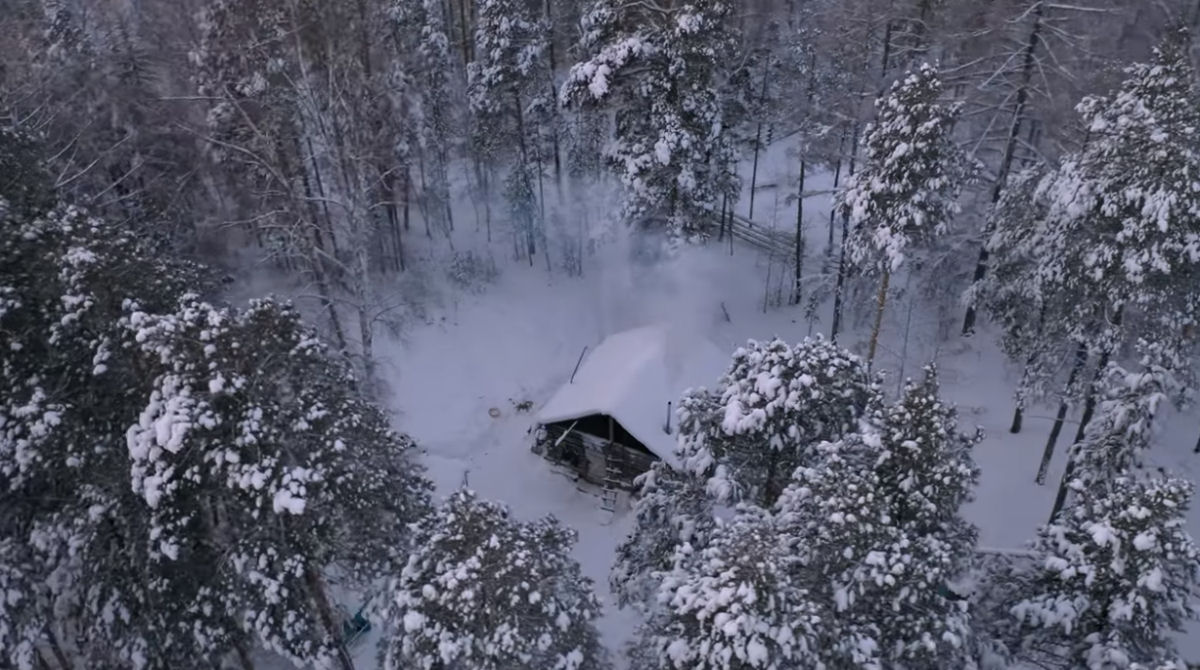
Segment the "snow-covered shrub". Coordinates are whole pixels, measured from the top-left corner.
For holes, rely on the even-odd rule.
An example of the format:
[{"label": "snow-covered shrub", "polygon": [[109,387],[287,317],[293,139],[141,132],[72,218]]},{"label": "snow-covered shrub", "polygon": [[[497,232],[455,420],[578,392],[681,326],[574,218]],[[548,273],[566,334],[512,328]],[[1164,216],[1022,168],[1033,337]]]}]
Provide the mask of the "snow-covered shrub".
[{"label": "snow-covered shrub", "polygon": [[591,585],[569,553],[577,535],[551,517],[528,523],[513,520],[504,506],[478,500],[473,493],[463,490],[453,494],[440,510],[423,524],[419,546],[388,590],[388,628],[384,639],[383,666],[386,670],[439,670],[443,668],[470,668],[474,670],[515,670],[519,668],[543,668],[547,670],[589,670],[609,667],[593,623],[601,610]]},{"label": "snow-covered shrub", "polygon": [[488,285],[494,283],[499,274],[494,260],[490,255],[486,257],[469,250],[454,252],[447,268],[447,276],[457,285],[467,291],[474,293],[482,293]]}]

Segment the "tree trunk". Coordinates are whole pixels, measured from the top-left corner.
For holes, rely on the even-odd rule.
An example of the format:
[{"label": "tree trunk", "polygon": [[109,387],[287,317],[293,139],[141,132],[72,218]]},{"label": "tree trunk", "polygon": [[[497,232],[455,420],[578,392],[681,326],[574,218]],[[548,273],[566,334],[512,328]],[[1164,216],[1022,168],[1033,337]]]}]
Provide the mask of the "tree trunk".
[{"label": "tree trunk", "polygon": [[236,655],[240,666],[243,670],[254,670],[254,665],[248,650],[246,649],[245,645],[240,642],[236,642],[234,646]]},{"label": "tree trunk", "polygon": [[1075,460],[1072,456],[1068,461],[1058,488],[1049,518],[1049,522],[1053,522],[1065,504],[1069,488],[1069,484],[1073,477],[1075,466]]},{"label": "tree trunk", "polygon": [[[1050,517],[1051,521],[1056,516],[1065,504],[1069,489],[1069,483],[1073,475],[1075,467],[1075,451],[1084,439],[1087,427],[1093,417],[1096,406],[1096,397],[1097,387],[1105,375],[1111,355],[1111,351],[1104,351],[1100,356],[1094,378],[1087,391],[1084,409],[1075,437],[1072,450],[1055,498]],[[1115,321],[1119,325],[1122,318],[1122,310],[1118,310]]]},{"label": "tree trunk", "polygon": [[[1004,190],[1014,157],[1035,64],[1035,53],[1040,40],[1044,2],[1038,2],[1033,12],[1033,24],[1024,50],[1021,83],[1016,94],[1012,119],[1000,167],[991,194],[991,205],[994,210]],[[991,232],[990,226],[985,226],[983,239],[972,281],[972,287],[977,287],[986,275],[990,252],[987,248],[987,242]],[[967,307],[963,322],[962,335],[968,337],[973,334],[975,329],[977,307],[973,298]]]},{"label": "tree trunk", "polygon": [[725,230],[725,218],[728,201],[728,195],[723,195],[722,200],[718,231],[718,242],[723,241]]},{"label": "tree trunk", "polygon": [[432,218],[430,210],[429,199],[430,189],[426,172],[424,156],[418,153],[418,172],[420,179],[421,196],[418,201],[420,212],[425,224],[425,232],[428,239],[432,239]]},{"label": "tree trunk", "polygon": [[51,628],[47,625],[46,632],[48,645],[52,654],[62,670],[71,670],[74,666],[69,659],[59,642],[57,637]]},{"label": "tree trunk", "polygon": [[763,124],[762,117],[768,78],[769,57],[764,60],[762,80],[759,101],[759,118],[757,124],[754,145],[752,175],[750,188],[748,214],[747,219],[753,219],[758,167]]},{"label": "tree trunk", "polygon": [[[1021,382],[1016,394],[1016,405],[1012,422],[1010,426],[1010,433],[1016,434],[1021,431],[1023,424],[1023,411],[1026,400],[1026,392],[1030,371],[1037,359],[1037,349],[1028,355],[1023,369]],[[1047,306],[1043,303],[1039,309],[1036,332],[1038,340],[1042,337],[1046,318]]]},{"label": "tree trunk", "polygon": [[903,338],[900,356],[899,374],[897,376],[897,385],[896,394],[899,398],[903,391],[910,340],[912,320],[915,300],[913,298],[910,291],[913,273],[909,272],[906,276],[906,281],[903,294],[907,299],[907,305]]},{"label": "tree trunk", "polygon": [[[879,93],[881,98],[887,83],[887,75],[890,65],[890,59],[893,29],[893,22],[889,16],[886,23],[885,28],[884,40],[882,48],[880,75],[880,84]],[[888,11],[890,15],[890,5]]]},{"label": "tree trunk", "polygon": [[311,565],[305,567],[305,576],[306,584],[315,604],[319,618],[326,631],[333,639],[338,641],[338,660],[342,670],[355,670],[353,661],[341,641],[341,633],[339,623],[335,618],[325,590],[323,579],[315,568]]},{"label": "tree trunk", "polygon": [[[847,240],[849,233],[849,211],[842,211],[842,230],[840,255],[835,290],[831,334],[831,341],[836,342],[841,323],[845,277],[846,253]],[[851,150],[847,175],[850,179],[855,174],[857,145],[860,128],[857,120],[853,127],[851,142]]]},{"label": "tree trunk", "polygon": [[[311,138],[305,138],[308,149],[308,155],[318,196],[321,200],[321,208],[324,215],[324,230],[329,239],[332,254],[336,257],[338,250],[337,241],[327,201],[321,173],[312,146]],[[307,183],[307,173],[305,179]]]},{"label": "tree trunk", "polygon": [[[514,90],[513,94],[517,125],[517,135],[519,143],[520,159],[520,164],[517,169],[521,171],[521,177],[523,181],[528,180],[529,159],[525,134],[522,102],[518,93]],[[533,267],[536,248],[534,226],[532,220],[532,213],[526,213],[524,222],[527,251],[530,267]],[[539,173],[539,191],[541,190],[540,181],[541,177]]]},{"label": "tree trunk", "polygon": [[885,309],[890,281],[891,270],[885,259],[881,281],[877,298],[877,309],[872,332],[869,344],[867,360],[868,368],[872,366],[877,349],[878,341]]},{"label": "tree trunk", "polygon": [[793,289],[790,304],[795,305],[801,303],[802,281],[802,268],[804,252],[803,208],[806,167],[806,161],[802,158],[800,164],[800,172],[797,196],[797,209],[795,239],[795,265]]},{"label": "tree trunk", "polygon": [[472,61],[469,34],[469,29],[466,10],[467,0],[459,0],[458,4],[461,39],[461,46],[464,65],[470,64]]},{"label": "tree trunk", "polygon": [[1194,449],[1194,453],[1200,454],[1200,438],[1198,438]]},{"label": "tree trunk", "polygon": [[1105,352],[1099,359],[1099,364],[1095,372],[1095,378],[1089,388],[1085,397],[1084,410],[1081,416],[1078,428],[1074,439],[1074,443],[1079,443],[1084,437],[1088,425],[1093,417],[1096,405],[1096,390],[1095,386],[1099,383],[1103,376],[1109,360],[1109,353]]},{"label": "tree trunk", "polygon": [[[1053,455],[1058,437],[1061,432],[1069,406],[1064,392],[1064,396],[1060,403],[1053,427],[1046,443],[1036,477],[1035,482],[1040,485],[1044,484]],[[1075,360],[1067,381],[1067,394],[1079,375],[1086,363],[1087,357],[1086,344],[1080,343],[1076,351]]]},{"label": "tree trunk", "polygon": [[[846,129],[843,127],[838,146],[838,154],[835,166],[833,188],[835,194],[839,186],[842,170],[842,152],[846,136]],[[832,256],[835,240],[835,231],[836,207],[831,207],[829,214],[828,239],[827,243],[826,256],[828,257]]]},{"label": "tree trunk", "polygon": [[775,479],[778,466],[779,456],[778,449],[769,446],[770,452],[768,467],[761,497],[761,504],[764,509],[769,509],[774,503],[777,498],[775,491]]},{"label": "tree trunk", "polygon": [[[1086,428],[1093,416],[1095,411],[1097,386],[1103,379],[1112,355],[1111,349],[1105,349],[1099,358],[1093,381],[1089,386],[1086,394],[1084,411],[1075,438],[1075,443],[1082,441]],[[1119,328],[1123,322],[1123,306],[1116,310],[1112,323]],[[1099,310],[1100,315],[1104,316],[1104,310]]]},{"label": "tree trunk", "polygon": [[404,184],[403,201],[403,228],[405,232],[410,231],[410,210],[411,178],[408,166],[406,166],[404,173],[403,186]]},{"label": "tree trunk", "polygon": [[[330,320],[330,324],[336,344],[343,353],[348,347],[333,298],[324,254],[329,253],[336,259],[336,245],[332,251],[326,252],[321,233],[321,220],[311,190],[311,186],[306,169],[301,169],[301,183],[305,193],[306,207],[310,220],[311,232],[310,262],[317,289]],[[281,151],[281,167],[285,170],[290,169],[290,163]],[[332,242],[332,224],[325,209],[326,220]],[[299,141],[296,137],[294,149],[300,151]],[[312,159],[312,168],[316,170],[315,158]],[[321,194],[322,205],[325,199]]]}]

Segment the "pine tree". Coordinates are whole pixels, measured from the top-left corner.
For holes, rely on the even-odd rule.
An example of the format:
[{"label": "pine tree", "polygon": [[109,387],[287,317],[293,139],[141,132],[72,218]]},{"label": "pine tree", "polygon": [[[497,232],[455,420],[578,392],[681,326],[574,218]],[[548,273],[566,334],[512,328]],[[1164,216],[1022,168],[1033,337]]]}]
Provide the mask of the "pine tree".
[{"label": "pine tree", "polygon": [[[167,599],[187,576],[264,646],[297,662],[331,662],[339,656],[341,630],[322,579],[326,566],[335,565],[360,589],[397,570],[407,558],[408,526],[427,512],[428,484],[410,459],[412,441],[389,430],[384,416],[364,400],[348,367],[327,353],[316,335],[303,326],[295,309],[269,301],[255,302],[243,313],[219,309],[186,295],[174,311],[152,315],[134,306],[125,322],[130,344],[143,355],[136,369],[151,382],[148,400],[127,434],[133,490],[147,505],[155,591]],[[214,549],[227,560],[213,561]]]},{"label": "pine tree", "polygon": [[730,101],[719,96],[731,73],[729,64],[737,61],[737,39],[730,22],[732,7],[728,0],[706,0],[664,7],[651,7],[633,0],[595,0],[583,17],[583,45],[587,58],[573,65],[560,94],[567,105],[613,111],[615,118],[615,140],[608,158],[626,188],[625,220],[639,224],[664,223],[670,232],[687,235],[705,234],[708,220],[724,197],[736,198],[737,184],[733,174],[733,151],[724,112]]},{"label": "pine tree", "polygon": [[700,478],[685,472],[677,472],[660,461],[637,480],[638,494],[634,507],[635,522],[633,530],[617,547],[615,560],[610,576],[610,585],[621,607],[631,606],[640,609],[650,609],[663,573],[671,569],[676,550],[685,544],[695,547],[705,547],[715,524],[714,503]]},{"label": "pine tree", "polygon": [[1068,308],[1060,292],[1044,290],[1040,280],[1038,232],[1045,209],[1034,195],[1042,174],[1035,170],[1026,170],[1011,177],[992,210],[988,228],[994,232],[983,247],[995,266],[986,277],[977,282],[969,299],[972,304],[980,304],[994,323],[1001,328],[1000,344],[1008,357],[1022,365],[1022,376],[1015,393],[1016,407],[1010,432],[1020,433],[1025,406],[1044,398],[1060,369],[1062,360],[1070,360],[1072,350],[1067,331],[1069,325],[1064,315]]},{"label": "pine tree", "polygon": [[504,189],[514,227],[515,247],[522,248],[531,265],[539,240],[544,240],[544,198],[539,198],[545,161],[537,128],[546,121],[542,113],[548,109],[545,99],[549,94],[549,73],[546,61],[547,29],[530,4],[521,0],[479,0],[475,42],[476,60],[469,65],[468,101],[475,120],[474,134],[477,151],[486,163],[512,155]]},{"label": "pine tree", "polygon": [[1046,312],[1039,312],[1039,321],[1061,331],[1038,334],[1043,341],[1064,338],[1076,351],[1063,398],[1038,473],[1038,483],[1044,480],[1070,402],[1083,399],[1083,411],[1075,441],[1079,441],[1094,412],[1098,384],[1079,382],[1090,358],[1095,357],[1096,381],[1132,332],[1140,332],[1169,358],[1182,361],[1187,355],[1187,333],[1200,318],[1200,301],[1190,287],[1200,269],[1196,212],[1200,212],[1200,196],[1189,185],[1200,168],[1200,117],[1192,84],[1193,72],[1187,58],[1187,33],[1173,33],[1156,49],[1151,63],[1131,66],[1118,92],[1110,98],[1086,97],[1077,107],[1088,134],[1085,146],[1065,159],[1042,179],[1033,193],[1040,222],[1026,244],[1036,291]]},{"label": "pine tree", "polygon": [[998,586],[1011,592],[1011,615],[1020,627],[1021,638],[1017,655],[1049,668],[1101,670],[1142,667],[1170,667],[1171,660],[1181,664],[1174,649],[1171,633],[1180,630],[1184,621],[1195,616],[1191,599],[1200,578],[1200,550],[1186,531],[1185,515],[1193,490],[1191,485],[1175,478],[1136,479],[1124,474],[1102,485],[1078,489],[1075,501],[1039,533],[1034,549],[1039,558],[1031,574],[1025,575],[1018,589],[1012,580]]},{"label": "pine tree", "polygon": [[964,163],[951,135],[959,105],[941,105],[942,83],[937,69],[927,63],[893,85],[889,93],[877,101],[879,117],[866,131],[866,154],[862,169],[851,178],[838,198],[837,207],[849,217],[854,232],[846,242],[850,263],[881,276],[876,315],[867,357],[868,364],[874,360],[891,274],[901,267],[908,247],[928,242],[933,236],[944,233],[958,208],[957,199],[965,178]]},{"label": "pine tree", "polygon": [[6,181],[0,201],[0,328],[5,344],[0,352],[0,509],[0,561],[7,595],[0,607],[0,663],[28,667],[47,648],[63,664],[72,635],[80,637],[67,661],[95,667],[126,667],[141,657],[163,668],[185,658],[208,657],[207,650],[185,649],[160,625],[176,613],[169,606],[158,609],[147,591],[144,511],[130,491],[124,429],[135,418],[145,384],[131,364],[118,322],[126,302],[134,298],[155,309],[169,306],[186,287],[206,287],[205,275],[192,265],[175,262],[135,230],[91,217],[77,208],[54,204],[56,195],[47,176],[39,170],[37,143],[0,131],[0,164],[20,165],[20,183]]},{"label": "pine tree", "polygon": [[453,74],[449,41],[444,20],[442,3],[435,0],[398,0],[391,6],[391,16],[396,22],[401,41],[400,47],[412,58],[413,76],[418,83],[420,129],[418,136],[426,161],[427,172],[424,187],[426,194],[425,216],[432,218],[438,228],[447,231],[453,228],[448,174],[455,131],[459,121],[454,114],[455,108],[451,78]]},{"label": "pine tree", "polygon": [[1099,353],[1112,352],[1124,339],[1124,332],[1140,313],[1145,329],[1155,332],[1160,344],[1182,345],[1183,332],[1200,317],[1200,296],[1185,289],[1200,271],[1200,253],[1197,248],[1200,195],[1190,185],[1200,170],[1200,113],[1192,83],[1194,75],[1187,56],[1190,39],[1184,31],[1170,36],[1156,49],[1150,63],[1131,65],[1118,92],[1113,97],[1087,97],[1077,106],[1089,135],[1084,150],[1066,157],[1059,169],[1047,176],[1036,192],[1047,210],[1038,243],[1040,276],[1044,283],[1068,296],[1074,308],[1070,314],[1072,339]]},{"label": "pine tree", "polygon": [[940,401],[935,371],[928,367],[924,381],[909,384],[901,400],[864,421],[862,429],[838,442],[820,444],[820,463],[797,469],[794,483],[786,489],[777,506],[789,547],[800,559],[793,571],[798,584],[807,589],[823,613],[816,635],[823,641],[820,659],[829,666],[932,668],[967,666],[971,651],[971,623],[964,604],[949,592],[947,584],[963,575],[975,543],[975,529],[958,515],[959,507],[968,500],[978,474],[969,453],[978,438],[958,433],[954,412]]},{"label": "pine tree", "polygon": [[102,221],[66,205],[44,210],[39,206],[0,206],[0,326],[6,345],[0,355],[0,528],[0,551],[6,595],[0,607],[0,664],[36,665],[38,653],[50,653],[59,666],[168,668],[219,665],[262,644],[303,662],[332,660],[339,635],[321,584],[324,569],[335,565],[352,586],[363,587],[403,563],[407,524],[425,512],[428,486],[408,458],[411,442],[390,432],[381,413],[366,403],[341,360],[330,357],[294,311],[265,301],[242,313],[213,308],[184,291],[210,286],[204,270],[175,260],[134,230]]},{"label": "pine tree", "polygon": [[685,469],[709,479],[708,487],[720,501],[751,500],[769,508],[798,466],[812,463],[811,449],[823,440],[835,440],[855,429],[858,419],[879,394],[861,359],[819,337],[791,346],[777,339],[762,344],[752,341],[735,352],[730,367],[713,391],[699,390],[683,398],[680,409],[680,446]]},{"label": "pine tree", "polygon": [[641,639],[633,644],[647,655],[645,667],[711,670],[757,669],[774,670],[812,666],[820,648],[812,630],[819,625],[819,613],[807,594],[792,578],[790,570],[795,559],[779,536],[782,530],[770,513],[755,506],[744,506],[727,522],[716,527],[710,543],[702,549],[684,545],[676,558],[677,568],[665,574],[657,596],[662,606],[640,632]]},{"label": "pine tree", "polygon": [[472,492],[463,490],[452,495],[422,526],[420,546],[390,586],[383,668],[394,669],[476,668],[480,670],[514,670],[518,668],[545,668],[553,670],[583,670],[609,667],[593,623],[601,610],[589,580],[581,576],[578,564],[568,555],[577,535],[550,517],[529,523],[514,521],[503,506],[478,500]]}]

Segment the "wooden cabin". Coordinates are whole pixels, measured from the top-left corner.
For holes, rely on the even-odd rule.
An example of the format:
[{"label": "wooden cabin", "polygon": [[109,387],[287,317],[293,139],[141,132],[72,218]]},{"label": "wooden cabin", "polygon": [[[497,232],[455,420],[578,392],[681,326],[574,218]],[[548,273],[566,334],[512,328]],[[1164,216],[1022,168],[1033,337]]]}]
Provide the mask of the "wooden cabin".
[{"label": "wooden cabin", "polygon": [[633,480],[661,459],[674,467],[676,434],[672,408],[687,388],[714,385],[728,364],[729,356],[707,340],[661,325],[649,325],[611,335],[594,348],[586,351],[573,377],[560,388],[537,414],[539,428],[533,450],[584,480],[604,487],[606,491],[633,489]]}]

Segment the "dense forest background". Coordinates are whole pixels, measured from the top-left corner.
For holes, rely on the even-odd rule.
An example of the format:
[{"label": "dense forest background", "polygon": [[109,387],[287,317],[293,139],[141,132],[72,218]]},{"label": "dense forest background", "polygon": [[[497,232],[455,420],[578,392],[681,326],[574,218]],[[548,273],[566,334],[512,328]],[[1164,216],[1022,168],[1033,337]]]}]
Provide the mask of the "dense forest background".
[{"label": "dense forest background", "polygon": [[[1086,139],[1074,107],[1084,95],[1110,91],[1127,63],[1145,59],[1168,25],[1190,24],[1198,8],[1182,3],[902,0],[751,2],[376,2],[141,2],[7,2],[3,14],[1,87],[7,124],[41,138],[56,187],[89,210],[165,240],[180,253],[234,269],[261,260],[304,280],[329,316],[322,324],[339,346],[370,356],[370,330],[361,327],[389,310],[387,296],[373,295],[371,277],[404,272],[414,259],[410,234],[444,240],[448,250],[453,227],[481,227],[524,260],[545,253],[549,262],[570,272],[594,221],[578,223],[604,183],[628,185],[624,214],[643,224],[657,216],[674,229],[717,234],[717,214],[756,191],[739,186],[733,164],[757,156],[768,143],[791,146],[808,172],[834,173],[842,183],[861,163],[865,127],[876,116],[873,101],[906,71],[925,61],[939,64],[946,98],[964,104],[954,126],[955,142],[984,168],[957,223],[955,245],[979,247],[988,212],[1010,174],[1023,167],[1054,162]],[[972,251],[963,247],[951,261],[956,278],[971,274]],[[674,157],[656,165],[662,150]]]}]

